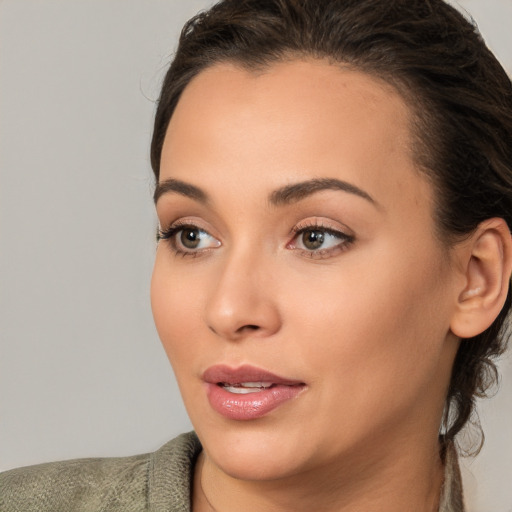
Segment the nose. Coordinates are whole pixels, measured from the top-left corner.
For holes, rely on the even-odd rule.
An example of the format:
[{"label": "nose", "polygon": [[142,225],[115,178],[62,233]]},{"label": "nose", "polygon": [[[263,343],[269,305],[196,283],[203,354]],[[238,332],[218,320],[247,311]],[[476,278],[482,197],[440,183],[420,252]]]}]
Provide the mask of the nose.
[{"label": "nose", "polygon": [[224,262],[213,284],[206,307],[206,321],[208,328],[218,336],[231,341],[235,341],[250,337],[266,338],[278,332],[281,326],[281,318],[276,298],[274,282],[271,269],[271,265],[259,259],[251,257],[247,253],[231,256]]}]

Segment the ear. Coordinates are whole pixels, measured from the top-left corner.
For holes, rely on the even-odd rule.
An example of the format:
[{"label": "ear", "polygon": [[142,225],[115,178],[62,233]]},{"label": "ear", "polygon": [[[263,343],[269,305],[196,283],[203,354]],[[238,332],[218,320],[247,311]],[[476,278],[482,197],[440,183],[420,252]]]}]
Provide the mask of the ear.
[{"label": "ear", "polygon": [[502,218],[493,218],[482,222],[468,240],[463,243],[460,251],[462,256],[461,267],[464,274],[463,287],[459,292],[455,311],[450,325],[452,333],[461,338],[468,338],[478,335],[492,324],[500,312],[506,299],[509,287],[512,268],[512,239],[508,226]]}]

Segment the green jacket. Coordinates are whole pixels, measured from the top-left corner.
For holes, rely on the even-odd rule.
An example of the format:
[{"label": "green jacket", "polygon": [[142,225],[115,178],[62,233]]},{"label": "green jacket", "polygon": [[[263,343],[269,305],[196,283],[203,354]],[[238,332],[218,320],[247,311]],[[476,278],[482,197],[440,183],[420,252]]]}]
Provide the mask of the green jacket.
[{"label": "green jacket", "polygon": [[[178,436],[153,453],[129,457],[84,459],[45,464],[16,469],[0,474],[0,512],[190,512],[190,493],[194,464],[201,446],[194,432]],[[445,479],[439,512],[463,512],[461,482],[455,449],[449,445],[446,455],[446,466]]]}]

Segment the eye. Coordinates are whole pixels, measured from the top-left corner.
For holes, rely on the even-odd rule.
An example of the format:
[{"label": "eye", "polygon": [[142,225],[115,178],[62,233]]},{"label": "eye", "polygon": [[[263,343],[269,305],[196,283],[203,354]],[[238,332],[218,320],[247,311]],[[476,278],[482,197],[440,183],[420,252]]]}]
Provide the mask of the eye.
[{"label": "eye", "polygon": [[338,240],[336,236],[328,232],[316,229],[315,230],[309,229],[304,231],[303,231],[301,236],[300,241],[304,248],[308,250],[317,250],[321,248],[329,248],[338,244]]},{"label": "eye", "polygon": [[176,253],[185,255],[190,254],[196,254],[208,249],[219,247],[222,243],[205,230],[197,226],[189,224],[176,224],[164,231],[159,229],[158,240],[169,240],[171,246]]},{"label": "eye", "polygon": [[191,250],[205,248],[205,246],[208,246],[208,241],[209,235],[204,231],[194,227],[189,227],[179,230],[176,234],[176,240],[187,249]]},{"label": "eye", "polygon": [[332,256],[345,249],[354,241],[354,237],[337,230],[319,225],[312,225],[314,226],[298,227],[294,229],[295,236],[292,241],[287,247],[299,250],[309,257],[318,258],[326,258]]}]

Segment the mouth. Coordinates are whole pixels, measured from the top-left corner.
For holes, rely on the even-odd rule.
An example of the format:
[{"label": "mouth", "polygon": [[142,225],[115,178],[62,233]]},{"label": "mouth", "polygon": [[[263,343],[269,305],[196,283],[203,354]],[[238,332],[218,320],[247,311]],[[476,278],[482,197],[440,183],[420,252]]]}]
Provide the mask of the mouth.
[{"label": "mouth", "polygon": [[208,368],[202,376],[207,388],[207,396],[211,406],[218,413],[226,418],[234,420],[250,420],[260,418],[289,401],[297,397],[307,386],[304,382],[279,376],[265,370],[247,365],[236,368],[231,368],[224,365],[218,365]]},{"label": "mouth", "polygon": [[246,389],[259,389],[263,388],[267,389],[272,386],[283,385],[291,386],[305,384],[298,380],[279,376],[266,370],[248,365],[244,365],[236,368],[232,368],[226,365],[215,365],[207,369],[202,376],[204,381],[208,383],[224,386],[242,387]]},{"label": "mouth", "polygon": [[231,384],[223,382],[216,384],[221,387],[225,390],[231,393],[240,394],[244,394],[257,393],[263,390],[270,389],[276,386],[276,383],[266,382],[246,382]]}]

